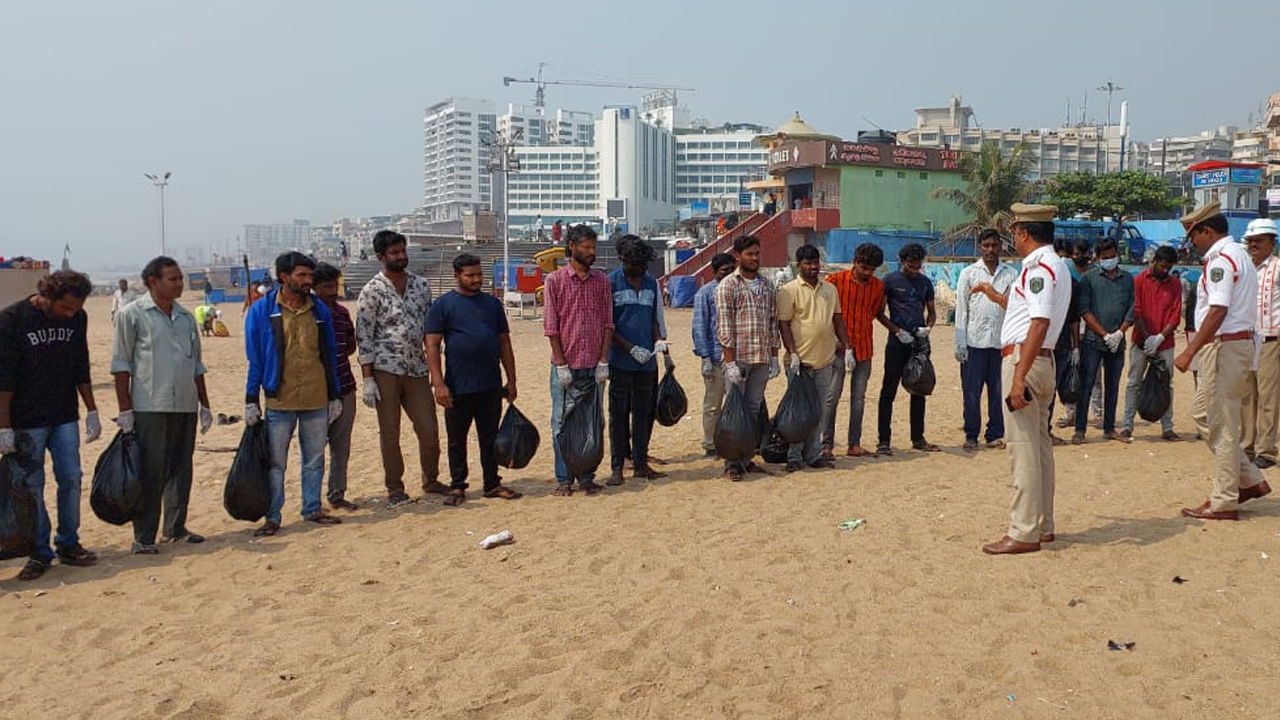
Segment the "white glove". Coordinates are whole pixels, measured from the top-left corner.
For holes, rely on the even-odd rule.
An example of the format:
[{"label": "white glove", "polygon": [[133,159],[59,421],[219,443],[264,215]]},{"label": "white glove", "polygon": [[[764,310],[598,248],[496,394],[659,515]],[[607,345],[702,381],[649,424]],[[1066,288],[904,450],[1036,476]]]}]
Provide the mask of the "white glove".
[{"label": "white glove", "polygon": [[853,349],[848,349],[845,351],[844,360],[845,368],[847,372],[851,372],[855,369],[857,360]]},{"label": "white glove", "polygon": [[663,340],[658,340],[655,344],[651,354],[656,355],[663,353],[667,353],[669,349],[667,341]]},{"label": "white glove", "polygon": [[102,429],[98,411],[94,410],[87,413],[85,419],[85,439],[86,443],[96,441],[101,435]]},{"label": "white glove", "polygon": [[1160,334],[1148,336],[1143,344],[1143,352],[1149,356],[1154,356],[1158,353],[1160,345],[1164,343],[1164,336]]},{"label": "white glove", "polygon": [[798,355],[794,353],[791,353],[789,363],[790,370],[793,374],[799,372],[801,365],[801,361]]},{"label": "white glove", "polygon": [[1123,339],[1123,333],[1117,330],[1104,336],[1103,339],[1109,351],[1114,352],[1118,349]]},{"label": "white glove", "polygon": [[629,353],[636,362],[643,365],[647,363],[653,356],[653,352],[639,345],[633,345],[630,350]]},{"label": "white glove", "polygon": [[201,434],[205,434],[213,424],[213,415],[208,407],[201,405],[198,412],[200,430]]},{"label": "white glove", "polygon": [[954,350],[954,355],[957,361],[962,364],[968,361],[968,350],[967,345],[956,343]]},{"label": "white glove", "polygon": [[744,379],[741,367],[735,362],[724,363],[723,370],[726,383],[734,385],[741,385]]},{"label": "white glove", "polygon": [[252,426],[261,420],[261,412],[258,405],[250,403],[252,404],[246,404],[244,412],[244,418],[247,426]]},{"label": "white glove", "polygon": [[768,374],[768,379],[775,379],[780,373],[780,367],[779,362],[776,356],[774,356],[769,358]]},{"label": "white glove", "polygon": [[606,362],[599,362],[595,368],[594,377],[597,384],[603,384],[608,380],[609,374],[609,364]]},{"label": "white glove", "polygon": [[133,432],[134,428],[134,414],[132,410],[127,410],[119,413],[115,420],[121,431],[126,433]]},{"label": "white glove", "polygon": [[557,380],[561,388],[567,388],[573,383],[573,375],[572,371],[567,364],[565,365],[558,365],[554,366]]},{"label": "white glove", "polygon": [[6,454],[14,452],[16,448],[16,440],[15,431],[11,428],[2,428],[0,431],[0,454]]},{"label": "white glove", "polygon": [[701,373],[704,377],[709,378],[713,376],[715,372],[715,363],[709,358],[703,358],[701,364]]},{"label": "white glove", "polygon": [[374,408],[380,400],[380,393],[375,379],[371,376],[363,378],[362,393],[362,400],[365,405],[370,408]]},{"label": "white glove", "polygon": [[931,328],[928,326],[923,326],[915,330],[915,336],[919,338],[926,338],[929,336]]},{"label": "white glove", "polygon": [[1078,364],[1080,361],[1080,352],[1078,348],[1073,348],[1070,352],[1070,359],[1072,363]]},{"label": "white glove", "polygon": [[912,333],[904,329],[900,329],[895,336],[902,344],[912,344],[914,339]]},{"label": "white glove", "polygon": [[343,412],[343,404],[341,399],[329,400],[327,408],[328,422],[330,425],[340,418]]}]

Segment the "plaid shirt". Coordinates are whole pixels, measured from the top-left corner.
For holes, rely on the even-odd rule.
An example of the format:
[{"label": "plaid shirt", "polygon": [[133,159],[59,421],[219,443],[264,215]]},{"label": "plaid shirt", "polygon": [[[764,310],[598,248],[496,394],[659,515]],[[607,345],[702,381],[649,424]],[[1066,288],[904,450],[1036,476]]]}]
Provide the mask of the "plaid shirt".
[{"label": "plaid shirt", "polygon": [[763,276],[757,276],[755,287],[737,271],[720,282],[716,292],[716,307],[718,322],[717,334],[721,347],[733,350],[736,362],[744,364],[764,364],[774,357],[781,345],[776,308],[776,290],[771,281]]},{"label": "plaid shirt", "polygon": [[355,390],[356,382],[351,365],[350,356],[358,350],[355,334],[354,324],[348,310],[340,303],[335,301],[332,305],[328,305],[331,312],[333,326],[339,355],[337,359],[338,377],[340,389],[340,395],[345,395]]},{"label": "plaid shirt", "polygon": [[571,265],[567,265],[546,276],[544,280],[544,334],[549,338],[559,338],[567,364],[572,369],[592,368],[600,361],[605,332],[613,330],[613,302],[610,281],[601,270],[591,269],[585,277],[579,277]]}]

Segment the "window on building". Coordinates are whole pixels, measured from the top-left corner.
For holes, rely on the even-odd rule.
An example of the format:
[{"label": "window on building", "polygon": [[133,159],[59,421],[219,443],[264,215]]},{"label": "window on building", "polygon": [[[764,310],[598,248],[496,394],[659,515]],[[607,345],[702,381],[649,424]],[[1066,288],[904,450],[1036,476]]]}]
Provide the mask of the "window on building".
[{"label": "window on building", "polygon": [[923,180],[927,180],[929,176],[927,172],[920,172],[919,175],[919,179]]},{"label": "window on building", "polygon": [[900,179],[905,179],[906,175],[905,171],[897,171],[897,177]]},{"label": "window on building", "polygon": [[874,171],[875,177],[883,177],[884,175],[884,171],[878,169]]}]

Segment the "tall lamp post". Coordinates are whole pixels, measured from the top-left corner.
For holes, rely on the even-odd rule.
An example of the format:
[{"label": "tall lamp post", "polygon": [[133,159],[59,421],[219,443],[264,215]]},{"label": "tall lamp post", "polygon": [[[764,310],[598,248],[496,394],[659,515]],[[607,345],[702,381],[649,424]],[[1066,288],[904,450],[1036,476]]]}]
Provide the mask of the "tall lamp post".
[{"label": "tall lamp post", "polygon": [[154,186],[158,188],[159,192],[160,216],[161,242],[161,255],[167,255],[165,209],[165,188],[172,173],[167,171],[161,176],[156,174],[144,173],[144,177],[151,181]]},{"label": "tall lamp post", "polygon": [[[485,143],[490,146],[490,156],[487,167],[490,173],[503,176],[503,219],[501,225],[503,236],[503,270],[502,289],[504,299],[509,291],[508,282],[511,276],[509,257],[509,223],[510,219],[509,196],[509,184],[510,174],[520,171],[520,160],[514,151],[523,134],[523,129],[515,128],[506,133],[500,134],[493,140]],[[491,194],[491,208],[494,203]]]}]

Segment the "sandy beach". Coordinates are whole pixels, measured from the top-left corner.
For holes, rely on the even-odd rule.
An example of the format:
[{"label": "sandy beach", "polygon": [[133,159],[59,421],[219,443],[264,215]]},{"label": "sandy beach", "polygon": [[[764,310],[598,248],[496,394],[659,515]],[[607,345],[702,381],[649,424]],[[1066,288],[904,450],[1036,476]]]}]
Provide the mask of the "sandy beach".
[{"label": "sandy beach", "polygon": [[[601,497],[551,497],[547,349],[540,320],[511,320],[519,372],[519,407],[545,432],[538,458],[525,470],[504,471],[504,481],[527,494],[519,501],[484,500],[475,489],[460,508],[445,508],[436,495],[394,510],[386,508],[373,412],[358,406],[349,497],[362,505],[337,526],[321,527],[300,520],[297,445],[289,462],[284,530],[274,538],[252,539],[252,525],[230,519],[221,506],[222,488],[242,426],[215,427],[198,440],[189,527],[209,538],[203,545],[164,545],[160,556],[130,556],[131,529],[99,522],[87,503],[93,464],[110,437],[83,447],[82,543],[100,554],[100,565],[87,569],[56,566],[34,583],[16,581],[21,559],[0,563],[0,707],[5,717],[194,720],[216,718],[1260,718],[1280,716],[1280,698],[1273,686],[1280,636],[1268,613],[1280,591],[1280,502],[1268,498],[1248,503],[1239,523],[1207,523],[1178,516],[1208,495],[1210,454],[1192,435],[1190,375],[1175,378],[1175,425],[1187,441],[1168,444],[1153,425],[1139,421],[1132,446],[1106,441],[1092,428],[1086,445],[1057,448],[1057,542],[1034,556],[988,557],[979,548],[1004,533],[1008,518],[1008,456],[1000,450],[964,454],[958,367],[952,357],[950,327],[933,333],[939,386],[928,402],[927,435],[944,453],[909,451],[906,394],[901,392],[894,417],[895,457],[866,460],[839,457],[836,469],[760,476],[732,485],[700,451],[701,380],[689,337],[690,310],[670,310],[668,318],[678,375],[690,397],[691,414],[674,428],[656,427],[652,450],[671,477],[612,488]],[[222,306],[233,337],[203,340],[213,412],[242,414],[245,367],[239,307]],[[117,408],[110,376],[109,298],[87,304],[96,398],[109,436]],[[876,358],[863,433],[874,444],[881,362]],[[481,537],[507,528],[518,542],[488,551],[476,547]],[[417,490],[416,448],[406,422],[407,487]],[[841,402],[836,438],[844,438],[848,404]],[[778,379],[767,390],[771,408],[785,389]],[[45,501],[54,508],[54,482],[49,469]],[[479,462],[472,437],[472,477],[478,486]],[[1136,643],[1131,650],[1108,650],[1108,641]],[[863,526],[841,531],[840,522],[858,517]]]}]

